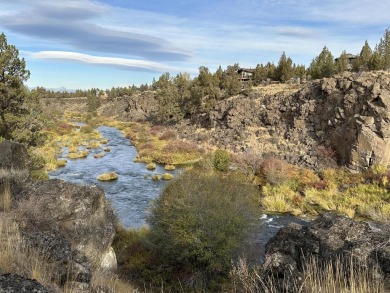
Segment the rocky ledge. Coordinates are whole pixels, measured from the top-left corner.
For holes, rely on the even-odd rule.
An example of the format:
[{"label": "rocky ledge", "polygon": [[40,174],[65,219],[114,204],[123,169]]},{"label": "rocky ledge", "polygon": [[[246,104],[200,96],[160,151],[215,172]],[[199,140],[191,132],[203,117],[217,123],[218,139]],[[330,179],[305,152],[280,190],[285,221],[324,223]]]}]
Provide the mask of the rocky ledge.
[{"label": "rocky ledge", "polygon": [[378,278],[382,278],[388,287],[390,284],[390,227],[384,225],[380,227],[375,227],[366,222],[356,221],[346,217],[330,213],[328,213],[316,219],[310,226],[302,226],[295,223],[281,229],[266,245],[265,260],[263,267],[263,278],[273,277],[281,289],[283,282],[287,279],[292,279],[291,283],[299,283],[302,279],[302,275],[305,263],[310,257],[315,257],[319,264],[333,262],[340,260],[349,264],[351,263],[362,264],[369,267],[372,272],[375,268],[378,273]]}]

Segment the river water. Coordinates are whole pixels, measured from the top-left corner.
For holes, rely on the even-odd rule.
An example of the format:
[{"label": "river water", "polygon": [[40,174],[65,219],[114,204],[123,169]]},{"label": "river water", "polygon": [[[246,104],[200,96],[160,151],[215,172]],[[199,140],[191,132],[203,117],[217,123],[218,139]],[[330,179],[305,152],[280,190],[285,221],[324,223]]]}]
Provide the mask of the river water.
[{"label": "river water", "polygon": [[[137,155],[137,151],[128,138],[123,137],[120,131],[112,127],[101,126],[97,128],[104,138],[109,140],[107,144],[98,149],[93,149],[89,150],[90,154],[87,158],[75,160],[69,160],[66,166],[49,173],[49,178],[56,178],[75,183],[101,186],[104,190],[107,198],[111,203],[120,221],[125,228],[138,228],[145,224],[145,220],[148,212],[148,207],[151,201],[159,195],[167,182],[162,180],[160,181],[152,181],[151,176],[155,174],[160,174],[167,173],[162,166],[158,166],[155,170],[151,171],[146,169],[145,164],[132,162]],[[275,235],[280,228],[292,222],[307,225],[307,221],[288,215],[269,215],[264,214],[259,221],[261,221],[261,232],[255,240],[260,250],[260,255],[264,255],[264,247],[270,238]],[[109,182],[101,182],[97,180],[98,175],[107,172],[116,172],[119,176],[118,180]],[[112,151],[105,153],[105,157],[98,159],[94,158],[93,154],[101,153],[105,147],[109,147]],[[65,159],[68,153],[65,147],[60,157]],[[179,172],[178,170],[169,172],[175,175]]]},{"label": "river water", "polygon": [[[104,138],[109,140],[107,144],[98,149],[89,149],[90,155],[86,158],[74,160],[67,159],[67,165],[54,171],[49,173],[49,178],[56,178],[75,183],[101,186],[104,190],[107,198],[110,202],[123,226],[127,228],[138,228],[145,224],[145,220],[149,203],[156,197],[157,197],[165,185],[167,181],[152,181],[151,176],[155,174],[159,174],[170,173],[174,174],[178,171],[165,171],[163,166],[159,166],[153,171],[147,170],[145,163],[136,163],[132,161],[137,155],[137,151],[128,138],[124,138],[120,131],[112,127],[101,126],[97,128]],[[108,172],[116,172],[119,176],[118,180],[109,182],[101,182],[97,180],[98,175]],[[105,152],[105,156],[99,159],[94,158],[93,155],[103,152],[106,147],[110,148],[111,152]],[[68,153],[65,147],[60,157],[65,159]]]}]

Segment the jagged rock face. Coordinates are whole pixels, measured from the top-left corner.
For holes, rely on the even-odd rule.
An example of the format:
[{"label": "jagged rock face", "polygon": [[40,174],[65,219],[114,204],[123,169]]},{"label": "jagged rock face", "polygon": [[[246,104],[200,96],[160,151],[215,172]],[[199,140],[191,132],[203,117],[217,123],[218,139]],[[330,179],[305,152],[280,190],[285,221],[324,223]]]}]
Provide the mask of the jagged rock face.
[{"label": "jagged rock face", "polygon": [[137,122],[153,121],[155,119],[157,112],[157,99],[155,93],[147,91],[142,93],[139,92],[131,96],[127,96],[119,97],[112,101],[104,101],[102,105],[99,107],[98,112],[99,115],[114,117],[120,119]]},{"label": "jagged rock face", "polygon": [[5,275],[0,275],[0,292],[9,293],[19,293],[23,292],[40,293],[49,293],[49,291],[45,289],[42,285],[35,280],[27,279],[15,274],[3,274]]},{"label": "jagged rock face", "polygon": [[[313,81],[305,85],[295,94],[281,92],[273,95],[253,95],[249,98],[241,96],[218,102],[208,115],[208,119],[203,119],[202,127],[216,129],[213,134],[215,138],[215,143],[229,148],[229,144],[238,144],[244,141],[249,134],[246,130],[252,127],[263,127],[274,137],[284,138],[290,143],[298,146],[290,150],[298,157],[301,151],[306,152],[306,156],[313,157],[313,149],[319,146],[333,149],[336,153],[339,163],[353,169],[362,170],[374,165],[388,165],[390,161],[390,89],[390,73],[382,71],[373,72],[353,73],[347,72],[342,75]],[[238,140],[237,133],[242,133]],[[310,164],[306,158],[306,164]]]},{"label": "jagged rock face", "polygon": [[13,169],[20,170],[28,168],[29,157],[26,148],[22,144],[6,140],[0,143],[0,169]]},{"label": "jagged rock face", "polygon": [[293,124],[289,132],[290,136],[297,140],[303,140],[299,133],[305,133],[319,143],[331,145],[337,153],[340,163],[354,169],[364,169],[377,164],[389,165],[390,161],[390,123],[390,115],[388,111],[390,104],[390,74],[386,72],[364,72],[362,73],[347,73],[332,78],[315,81],[291,98],[291,103],[298,105],[296,113],[291,112]]},{"label": "jagged rock face", "polygon": [[[107,265],[107,252],[109,252],[115,233],[115,217],[113,211],[106,201],[104,193],[101,188],[94,186],[82,186],[57,180],[49,180],[49,181],[37,183],[27,194],[28,199],[20,204],[20,209],[23,213],[22,230],[28,234],[31,231],[56,231],[63,236],[70,243],[72,250],[77,250],[86,256],[91,264],[98,266],[105,260],[105,266],[113,268],[116,264]],[[115,262],[114,257],[108,258]]]},{"label": "jagged rock face", "polygon": [[312,256],[316,256],[320,263],[334,261],[340,258],[349,263],[351,258],[355,261],[360,261],[377,268],[382,275],[387,284],[390,285],[390,247],[388,231],[389,227],[383,227],[380,229],[372,227],[367,222],[359,222],[343,216],[328,213],[318,218],[308,227],[304,227],[297,224],[292,224],[281,229],[276,236],[271,239],[266,245],[265,260],[263,267],[264,276],[272,275],[277,277],[280,281],[291,276],[297,279],[301,276],[304,262]]}]

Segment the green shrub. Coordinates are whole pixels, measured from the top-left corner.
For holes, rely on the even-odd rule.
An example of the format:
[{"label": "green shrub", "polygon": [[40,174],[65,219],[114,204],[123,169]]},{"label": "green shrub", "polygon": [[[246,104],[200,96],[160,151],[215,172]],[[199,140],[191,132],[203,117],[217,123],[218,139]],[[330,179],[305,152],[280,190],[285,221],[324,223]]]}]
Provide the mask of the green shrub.
[{"label": "green shrub", "polygon": [[215,151],[213,160],[214,168],[219,171],[225,172],[228,170],[229,164],[229,155],[227,151],[219,149]]},{"label": "green shrub", "polygon": [[251,186],[238,182],[233,178],[222,178],[216,175],[203,175],[199,173],[189,171],[169,183],[160,197],[154,202],[148,221],[150,228],[150,240],[165,267],[169,268],[166,272],[167,280],[178,280],[182,286],[187,286],[186,281],[191,280],[197,284],[194,291],[219,292],[220,286],[227,277],[232,259],[236,258],[246,250],[246,242],[252,234],[258,223],[258,209],[254,202],[253,196],[257,191]]}]

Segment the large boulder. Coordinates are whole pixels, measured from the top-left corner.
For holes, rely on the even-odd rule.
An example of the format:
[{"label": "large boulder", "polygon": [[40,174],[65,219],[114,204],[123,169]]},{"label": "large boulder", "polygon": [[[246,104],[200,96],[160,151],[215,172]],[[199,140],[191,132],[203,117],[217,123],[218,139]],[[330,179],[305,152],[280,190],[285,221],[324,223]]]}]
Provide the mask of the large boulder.
[{"label": "large boulder", "polygon": [[29,157],[26,148],[22,144],[6,140],[0,143],[0,169],[17,169],[15,170],[27,169],[29,160]]},{"label": "large boulder", "polygon": [[283,228],[267,243],[265,253],[265,261],[263,265],[263,273],[265,278],[272,276],[282,284],[284,279],[292,278],[296,281],[301,279],[304,265],[307,260],[314,256],[321,263],[327,263],[336,261],[340,259],[350,264],[351,260],[357,263],[367,264],[377,269],[385,281],[390,285],[390,256],[389,227],[374,227],[368,223],[353,220],[344,216],[327,213],[312,222],[311,226],[302,226],[295,223]]},{"label": "large boulder", "polygon": [[72,250],[80,251],[94,267],[103,267],[112,269],[116,267],[116,259],[112,252],[111,244],[115,235],[115,229],[116,219],[112,209],[109,205],[101,188],[94,186],[83,186],[64,182],[60,180],[48,180],[50,181],[40,182],[33,185],[26,195],[26,199],[20,202],[20,210],[23,215],[20,220],[21,228],[26,234],[38,232],[51,234],[55,230],[68,241]]}]

